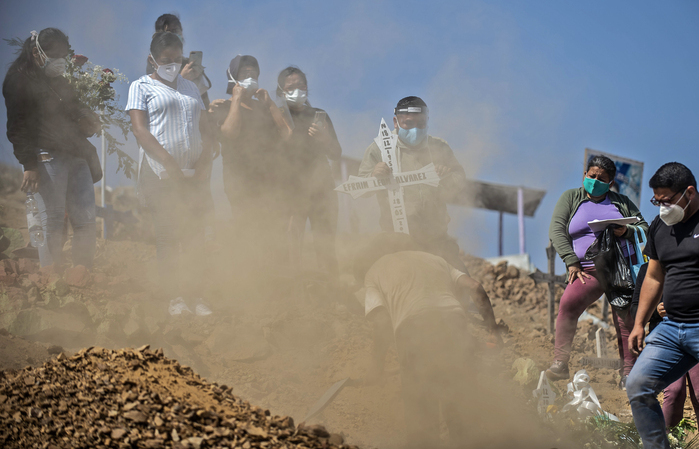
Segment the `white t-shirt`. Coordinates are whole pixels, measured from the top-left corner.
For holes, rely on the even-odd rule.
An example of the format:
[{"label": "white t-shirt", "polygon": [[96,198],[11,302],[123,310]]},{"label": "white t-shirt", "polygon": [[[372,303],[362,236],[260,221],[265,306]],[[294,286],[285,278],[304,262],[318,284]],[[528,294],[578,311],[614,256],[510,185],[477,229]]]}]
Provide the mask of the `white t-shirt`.
[{"label": "white t-shirt", "polygon": [[365,279],[366,294],[365,299],[365,314],[367,315],[378,307],[385,307],[390,315],[394,331],[409,317],[415,316],[427,311],[442,310],[464,313],[463,308],[457,298],[457,278],[466,274],[455,269],[442,258],[428,253],[416,251],[404,251],[387,255],[378,260],[367,273]]}]

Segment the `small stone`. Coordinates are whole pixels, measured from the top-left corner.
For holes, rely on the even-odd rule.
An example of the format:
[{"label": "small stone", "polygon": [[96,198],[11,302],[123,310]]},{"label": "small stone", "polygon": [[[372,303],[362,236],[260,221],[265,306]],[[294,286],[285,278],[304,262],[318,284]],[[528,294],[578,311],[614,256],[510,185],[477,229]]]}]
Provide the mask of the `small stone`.
[{"label": "small stone", "polygon": [[120,439],[128,432],[124,429],[120,428],[115,428],[117,429],[113,429],[111,433],[111,438],[114,439]]},{"label": "small stone", "polygon": [[65,274],[66,283],[71,286],[78,287],[85,287],[89,284],[90,280],[90,274],[86,267],[81,265],[79,265],[74,267],[66,269]]}]

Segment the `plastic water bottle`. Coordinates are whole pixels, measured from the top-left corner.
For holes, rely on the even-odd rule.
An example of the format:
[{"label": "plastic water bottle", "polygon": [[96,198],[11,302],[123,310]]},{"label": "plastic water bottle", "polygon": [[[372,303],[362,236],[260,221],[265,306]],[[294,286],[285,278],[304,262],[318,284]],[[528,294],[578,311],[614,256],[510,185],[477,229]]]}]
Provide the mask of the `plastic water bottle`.
[{"label": "plastic water bottle", "polygon": [[45,233],[40,220],[39,213],[38,204],[32,192],[30,190],[27,194],[27,199],[25,203],[28,227],[31,245],[36,248],[45,245]]}]

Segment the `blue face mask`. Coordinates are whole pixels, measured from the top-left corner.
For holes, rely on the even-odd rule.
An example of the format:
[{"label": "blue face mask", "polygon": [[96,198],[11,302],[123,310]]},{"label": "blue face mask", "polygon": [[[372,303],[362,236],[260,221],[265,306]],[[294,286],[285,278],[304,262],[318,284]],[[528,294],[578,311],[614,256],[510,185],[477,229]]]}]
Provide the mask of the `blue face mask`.
[{"label": "blue face mask", "polygon": [[586,177],[584,180],[583,185],[587,193],[594,197],[602,196],[608,192],[610,187],[610,184],[594,179]]},{"label": "blue face mask", "polygon": [[414,146],[418,145],[423,142],[427,135],[427,126],[424,128],[417,128],[405,129],[399,126],[398,129],[398,136],[402,142],[409,146]]}]

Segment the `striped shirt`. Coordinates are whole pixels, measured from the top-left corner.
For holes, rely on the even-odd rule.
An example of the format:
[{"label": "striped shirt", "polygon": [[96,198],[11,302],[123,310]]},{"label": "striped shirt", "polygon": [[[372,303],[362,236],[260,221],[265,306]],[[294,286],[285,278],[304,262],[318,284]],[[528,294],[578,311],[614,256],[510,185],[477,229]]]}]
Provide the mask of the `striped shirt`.
[{"label": "striped shirt", "polygon": [[[150,132],[168,153],[172,155],[181,169],[193,169],[202,152],[202,145],[199,124],[201,113],[205,108],[198,89],[194,83],[177,75],[177,90],[173,89],[145,74],[130,85],[126,110],[142,110],[147,112]],[[139,171],[144,158],[155,173],[161,178],[165,170],[164,166],[151,157],[140,146],[139,161]]]}]

